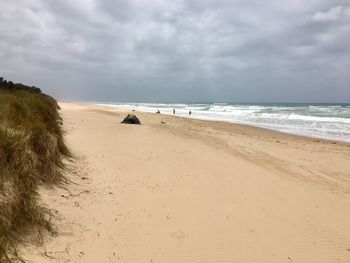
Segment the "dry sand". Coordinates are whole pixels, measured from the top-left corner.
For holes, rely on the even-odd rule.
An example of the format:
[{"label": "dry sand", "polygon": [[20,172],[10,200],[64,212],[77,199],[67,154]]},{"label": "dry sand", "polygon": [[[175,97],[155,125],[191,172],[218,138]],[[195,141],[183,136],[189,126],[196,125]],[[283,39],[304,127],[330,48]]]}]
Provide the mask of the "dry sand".
[{"label": "dry sand", "polygon": [[70,183],[66,189],[41,189],[43,204],[53,210],[57,233],[56,237],[46,237],[45,248],[29,244],[22,249],[28,262],[151,262],[155,263],[208,262],[264,262],[268,263],[295,262],[307,263],[350,262],[350,145],[290,135],[248,126],[197,120],[145,113],[137,113],[142,122],[141,126],[119,124],[127,112],[81,104],[61,103],[68,143],[76,157],[75,174],[66,174],[76,184]]}]

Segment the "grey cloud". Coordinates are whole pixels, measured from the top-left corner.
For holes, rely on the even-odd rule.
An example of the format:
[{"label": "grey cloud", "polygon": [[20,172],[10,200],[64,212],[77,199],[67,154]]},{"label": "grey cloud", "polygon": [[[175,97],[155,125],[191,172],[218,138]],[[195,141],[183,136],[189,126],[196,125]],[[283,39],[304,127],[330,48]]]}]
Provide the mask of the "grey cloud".
[{"label": "grey cloud", "polygon": [[247,1],[211,0],[146,1],[140,0],[78,0],[74,1],[34,0],[0,0],[2,7],[0,11],[0,72],[5,78],[36,85],[59,98],[94,100],[114,100],[211,101],[350,101],[350,46],[350,1],[288,0]]},{"label": "grey cloud", "polygon": [[336,21],[344,19],[349,19],[350,17],[350,7],[336,6],[331,8],[328,11],[324,12],[318,12],[313,15],[312,18],[315,21],[323,22]]}]

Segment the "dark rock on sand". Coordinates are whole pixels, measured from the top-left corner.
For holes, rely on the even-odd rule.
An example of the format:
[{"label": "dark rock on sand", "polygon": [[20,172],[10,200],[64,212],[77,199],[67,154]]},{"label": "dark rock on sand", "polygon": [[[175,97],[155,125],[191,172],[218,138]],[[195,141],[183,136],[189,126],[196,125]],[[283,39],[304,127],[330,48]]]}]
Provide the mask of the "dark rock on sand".
[{"label": "dark rock on sand", "polygon": [[141,123],[139,119],[133,114],[128,114],[123,120],[121,123],[130,124],[136,124],[140,125]]}]

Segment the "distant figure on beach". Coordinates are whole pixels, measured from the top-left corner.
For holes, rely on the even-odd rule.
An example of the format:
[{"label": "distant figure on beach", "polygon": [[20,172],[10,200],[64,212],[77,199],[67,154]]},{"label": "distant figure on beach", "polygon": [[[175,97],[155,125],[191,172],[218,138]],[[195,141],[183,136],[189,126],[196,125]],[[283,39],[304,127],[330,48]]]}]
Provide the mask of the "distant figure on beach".
[{"label": "distant figure on beach", "polygon": [[189,117],[192,113],[191,110],[189,110]]},{"label": "distant figure on beach", "polygon": [[160,114],[160,111],[158,109],[156,113]]},{"label": "distant figure on beach", "polygon": [[173,113],[175,116],[175,109],[173,109]]}]

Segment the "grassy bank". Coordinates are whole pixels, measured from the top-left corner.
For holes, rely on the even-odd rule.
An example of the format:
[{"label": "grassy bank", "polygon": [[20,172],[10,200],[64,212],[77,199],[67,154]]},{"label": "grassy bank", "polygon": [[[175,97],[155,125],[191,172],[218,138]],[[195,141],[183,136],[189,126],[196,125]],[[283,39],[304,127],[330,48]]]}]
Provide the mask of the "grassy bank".
[{"label": "grassy bank", "polygon": [[45,229],[50,230],[50,225],[46,219],[47,215],[44,209],[39,206],[37,200],[37,189],[39,184],[61,184],[64,180],[62,172],[65,168],[64,159],[72,157],[64,142],[62,128],[62,120],[59,115],[57,102],[52,98],[42,93],[40,89],[6,81],[0,78],[0,262],[12,261],[17,258],[16,251],[16,245],[26,233]]}]

